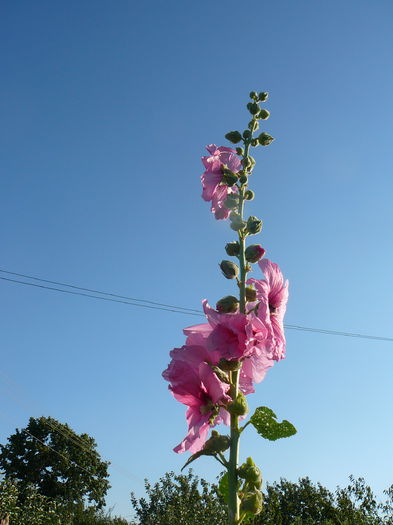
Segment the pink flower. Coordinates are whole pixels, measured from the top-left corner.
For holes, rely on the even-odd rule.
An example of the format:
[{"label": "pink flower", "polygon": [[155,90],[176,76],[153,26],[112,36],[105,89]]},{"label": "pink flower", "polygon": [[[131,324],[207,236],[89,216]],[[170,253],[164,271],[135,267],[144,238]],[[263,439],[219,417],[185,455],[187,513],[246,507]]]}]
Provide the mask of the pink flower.
[{"label": "pink flower", "polygon": [[285,338],[283,321],[285,313],[288,296],[288,281],[284,281],[283,275],[277,264],[273,263],[267,259],[263,259],[258,263],[266,279],[259,280],[255,279],[249,279],[246,284],[252,284],[256,287],[258,304],[257,316],[268,329],[267,347],[272,353],[273,359],[277,361],[285,357],[285,346],[286,342]]},{"label": "pink flower", "polygon": [[201,178],[203,187],[202,198],[206,201],[212,201],[211,211],[215,214],[216,219],[227,219],[230,213],[230,209],[225,208],[224,203],[226,198],[229,194],[237,192],[237,187],[229,187],[225,184],[221,184],[222,178],[222,168],[224,164],[232,171],[236,173],[241,169],[241,163],[239,158],[236,154],[235,150],[225,147],[218,147],[213,144],[206,147],[210,155],[202,157],[202,161],[206,169]]},{"label": "pink flower", "polygon": [[239,386],[244,394],[248,394],[254,392],[253,384],[262,381],[267,371],[274,363],[273,356],[267,345],[269,333],[264,323],[253,313],[246,315],[238,313],[219,313],[211,308],[205,299],[203,305],[208,322],[186,328],[184,332],[187,337],[187,344],[202,344],[209,352],[211,364],[217,364],[221,359],[242,361]]},{"label": "pink flower", "polygon": [[192,453],[199,451],[204,445],[210,428],[222,422],[229,425],[229,414],[217,405],[228,402],[230,398],[227,394],[229,385],[220,381],[211,368],[204,360],[210,356],[204,346],[194,346],[186,345],[181,348],[175,349],[171,352],[172,361],[163,373],[163,377],[171,383],[169,387],[176,399],[189,407],[186,413],[186,418],[188,425],[188,433],[184,440],[173,450],[178,453],[188,450]]}]

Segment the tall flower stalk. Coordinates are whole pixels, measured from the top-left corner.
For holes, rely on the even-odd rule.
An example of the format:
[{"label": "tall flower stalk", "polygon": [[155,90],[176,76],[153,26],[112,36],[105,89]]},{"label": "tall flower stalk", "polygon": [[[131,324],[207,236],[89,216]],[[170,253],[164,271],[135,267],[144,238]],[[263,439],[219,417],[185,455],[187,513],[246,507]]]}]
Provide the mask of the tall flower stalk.
[{"label": "tall flower stalk", "polygon": [[[285,341],[283,321],[288,295],[288,282],[284,280],[278,265],[264,258],[265,251],[259,243],[246,246],[247,237],[261,233],[262,221],[254,216],[244,217],[246,202],[254,199],[254,192],[247,187],[256,163],[250,152],[251,147],[268,146],[274,139],[266,131],[254,136],[259,128],[259,122],[268,118],[270,113],[260,105],[269,98],[266,92],[251,92],[247,108],[252,117],[245,131],[230,131],[224,136],[233,144],[243,143],[235,149],[207,145],[208,156],[202,157],[205,170],[201,178],[203,188],[202,199],[211,202],[211,209],[217,220],[229,219],[231,229],[237,232],[237,240],[226,244],[225,249],[228,256],[236,258],[237,262],[222,260],[219,266],[225,278],[236,280],[239,295],[222,297],[213,310],[204,299],[203,304],[207,322],[184,329],[186,340],[184,347],[172,349],[170,363],[162,376],[170,383],[169,388],[176,399],[188,406],[186,414],[188,434],[174,450],[179,453],[189,450],[192,454],[183,468],[202,455],[213,456],[226,470],[220,480],[219,489],[228,506],[228,525],[237,525],[261,512],[263,507],[261,488],[262,484],[261,472],[250,457],[239,467],[239,444],[241,434],[249,424],[253,425],[259,434],[266,439],[273,440],[293,435],[296,431],[292,424],[285,420],[279,423],[273,411],[267,407],[259,407],[242,427],[240,423],[248,413],[248,404],[245,396],[254,392],[254,384],[260,382],[274,362],[285,357]],[[260,266],[264,279],[247,279],[254,263]],[[230,435],[222,435],[213,429],[208,439],[210,429],[220,423],[230,426]]]}]

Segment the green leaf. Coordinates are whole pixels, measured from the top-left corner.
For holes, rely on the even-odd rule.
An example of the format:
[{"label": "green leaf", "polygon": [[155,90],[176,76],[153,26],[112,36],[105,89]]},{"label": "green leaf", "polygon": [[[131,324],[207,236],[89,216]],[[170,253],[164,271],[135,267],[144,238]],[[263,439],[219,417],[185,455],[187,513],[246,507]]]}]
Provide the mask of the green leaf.
[{"label": "green leaf", "polygon": [[228,473],[226,473],[220,478],[218,487],[219,491],[223,498],[226,505],[230,504],[229,503],[229,478]]},{"label": "green leaf", "polygon": [[297,433],[296,428],[288,421],[284,419],[281,423],[277,422],[277,416],[269,407],[258,407],[253,415],[251,416],[250,421],[260,435],[266,439],[273,441],[282,438],[287,438]]}]

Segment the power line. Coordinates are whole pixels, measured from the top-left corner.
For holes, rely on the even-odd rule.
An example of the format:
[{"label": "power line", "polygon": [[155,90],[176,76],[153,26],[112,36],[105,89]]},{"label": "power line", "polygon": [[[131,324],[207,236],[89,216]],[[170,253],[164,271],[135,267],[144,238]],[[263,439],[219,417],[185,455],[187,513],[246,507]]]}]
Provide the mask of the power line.
[{"label": "power line", "polygon": [[[90,472],[85,468],[81,466],[77,463],[75,461],[71,461],[68,457],[64,455],[46,443],[41,440],[37,437],[25,429],[21,431],[28,435],[35,440],[52,451],[70,464],[73,464],[80,469],[84,471],[90,476],[92,476],[92,473]],[[4,416],[4,412],[2,412],[3,414]]]},{"label": "power line", "polygon": [[203,316],[202,312],[198,313],[194,313],[191,311],[184,311],[175,307],[164,308],[164,307],[142,304],[135,303],[123,300],[115,299],[107,297],[102,297],[86,293],[67,290],[62,289],[23,281],[2,277],[0,277],[1,280],[7,281],[30,286],[56,291],[69,294],[82,296],[102,300],[119,303],[135,306],[146,308],[166,311],[170,312],[188,314],[186,315]]},{"label": "power line", "polygon": [[170,305],[148,300],[135,298],[127,296],[120,295],[115,293],[107,292],[69,284],[57,281],[54,281],[33,276],[9,271],[0,268],[0,272],[42,282],[71,288],[79,290],[93,293],[97,293],[103,295],[125,299],[129,301],[135,301],[164,307],[169,308],[174,308],[177,310],[181,310],[195,312],[200,313],[199,310],[189,308]]},{"label": "power line", "polygon": [[[60,288],[33,283],[4,277],[0,277],[1,280],[34,287],[75,295],[113,302],[134,306],[171,312],[201,317],[204,317],[204,313],[199,310],[160,303],[141,299],[137,299],[112,293],[95,290],[92,289],[49,280],[0,269],[0,272],[36,280],[37,281],[51,283],[79,290],[90,291],[94,293],[105,295],[105,297],[86,293],[62,289]],[[393,337],[379,336],[332,330],[300,326],[300,325],[285,324],[285,328],[291,330],[304,331],[329,335],[341,336],[383,341],[393,342]],[[142,301],[150,304],[140,304],[132,301]],[[118,297],[118,299],[113,298]]]}]

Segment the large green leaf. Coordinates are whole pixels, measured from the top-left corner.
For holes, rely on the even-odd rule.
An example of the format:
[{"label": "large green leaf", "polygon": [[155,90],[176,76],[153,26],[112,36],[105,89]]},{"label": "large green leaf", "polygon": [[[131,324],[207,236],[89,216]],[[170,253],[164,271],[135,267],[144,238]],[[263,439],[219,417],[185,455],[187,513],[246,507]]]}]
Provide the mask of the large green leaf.
[{"label": "large green leaf", "polygon": [[277,440],[277,439],[289,437],[293,435],[297,432],[294,426],[288,420],[283,420],[281,423],[277,422],[277,416],[269,407],[258,407],[253,415],[251,416],[250,421],[260,435],[266,439],[273,441]]}]

